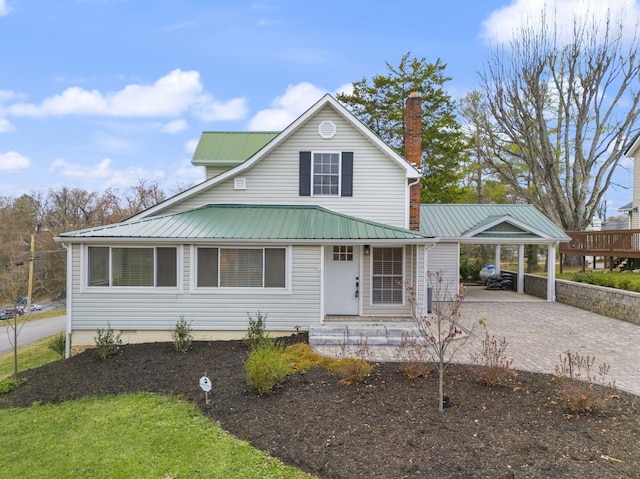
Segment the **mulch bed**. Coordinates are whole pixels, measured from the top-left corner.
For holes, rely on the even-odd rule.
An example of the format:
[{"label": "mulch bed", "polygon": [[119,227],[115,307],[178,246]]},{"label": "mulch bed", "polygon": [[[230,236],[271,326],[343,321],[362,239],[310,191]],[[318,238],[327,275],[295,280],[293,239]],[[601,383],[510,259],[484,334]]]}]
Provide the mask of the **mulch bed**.
[{"label": "mulch bed", "polygon": [[[188,353],[175,353],[170,342],[123,346],[121,354],[103,361],[93,349],[21,374],[29,380],[14,391],[0,397],[0,408],[67,401],[86,396],[100,396],[144,391],[178,395],[196,403],[207,416],[219,422],[225,430],[289,464],[324,478],[567,478],[586,477],[611,478],[640,476],[640,397],[618,391],[602,415],[569,416],[560,397],[559,384],[552,376],[522,372],[507,386],[491,388],[478,382],[479,367],[452,364],[446,374],[446,394],[450,396],[453,406],[440,413],[437,406],[437,375],[412,381],[404,376],[397,363],[375,364],[373,374],[360,384],[341,385],[336,377],[321,369],[290,375],[283,386],[260,397],[246,386],[243,368],[246,351],[240,341],[196,342]],[[206,372],[212,381],[211,401],[208,405],[197,381]],[[288,343],[305,338],[290,337]]]}]

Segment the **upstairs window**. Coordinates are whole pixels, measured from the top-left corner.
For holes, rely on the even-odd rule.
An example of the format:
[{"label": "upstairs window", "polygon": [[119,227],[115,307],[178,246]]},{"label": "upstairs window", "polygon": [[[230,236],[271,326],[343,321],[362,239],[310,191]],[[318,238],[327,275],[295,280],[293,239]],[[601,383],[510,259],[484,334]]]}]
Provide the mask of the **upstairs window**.
[{"label": "upstairs window", "polygon": [[338,196],[349,197],[353,195],[353,152],[319,152],[301,151],[299,161],[299,196]]},{"label": "upstairs window", "polygon": [[88,247],[88,286],[93,287],[177,287],[177,247],[142,247],[138,248],[130,247]]},{"label": "upstairs window", "polygon": [[320,195],[333,196],[338,196],[340,184],[340,157],[339,153],[313,153],[313,161],[312,190],[314,196]]}]

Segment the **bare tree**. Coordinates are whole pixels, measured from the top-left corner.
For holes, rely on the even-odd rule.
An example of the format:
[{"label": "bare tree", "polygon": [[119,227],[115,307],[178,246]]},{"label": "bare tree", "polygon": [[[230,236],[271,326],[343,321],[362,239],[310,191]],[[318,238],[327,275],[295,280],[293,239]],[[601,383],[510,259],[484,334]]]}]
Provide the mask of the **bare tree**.
[{"label": "bare tree", "polygon": [[434,360],[438,373],[439,411],[443,411],[445,407],[444,382],[445,373],[455,355],[467,342],[478,324],[484,324],[484,319],[477,323],[472,323],[468,332],[463,331],[461,325],[462,319],[460,309],[465,296],[464,288],[462,286],[459,291],[452,292],[443,272],[427,272],[427,281],[433,292],[434,301],[432,314],[427,312],[418,310],[416,301],[414,288],[408,286],[407,288],[412,309],[412,315],[416,323],[419,341],[427,353],[431,355]]},{"label": "bare tree", "polygon": [[621,22],[615,22],[610,11],[604,19],[593,14],[575,18],[569,41],[563,41],[558,24],[549,20],[543,11],[540,17],[522,25],[508,45],[496,48],[492,51],[480,76],[481,90],[487,114],[481,124],[483,136],[490,141],[492,152],[488,159],[489,164],[518,195],[536,206],[566,230],[582,230],[589,224],[602,200],[622,157],[626,145],[637,133],[637,123],[640,112],[640,47],[635,33],[629,40]]},{"label": "bare tree", "polygon": [[125,196],[128,214],[130,216],[153,206],[165,200],[166,196],[164,192],[160,187],[157,181],[151,181],[147,179],[138,179],[138,184],[131,187],[131,193]]},{"label": "bare tree", "polygon": [[14,361],[14,377],[18,372],[18,337],[29,313],[27,310],[22,317],[18,312],[18,299],[20,295],[25,295],[27,291],[28,275],[28,268],[25,261],[22,260],[22,255],[11,254],[0,266],[0,304],[7,303],[11,305],[12,314],[5,321],[8,325],[6,330],[9,341],[13,351]]}]

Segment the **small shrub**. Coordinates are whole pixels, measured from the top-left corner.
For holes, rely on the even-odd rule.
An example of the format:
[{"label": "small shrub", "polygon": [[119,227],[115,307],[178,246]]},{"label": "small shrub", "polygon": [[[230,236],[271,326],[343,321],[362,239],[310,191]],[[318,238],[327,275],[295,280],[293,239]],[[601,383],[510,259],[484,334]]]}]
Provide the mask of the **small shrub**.
[{"label": "small shrub", "polygon": [[352,384],[361,382],[364,378],[372,373],[372,367],[365,359],[346,357],[330,362],[325,366],[327,370],[333,374],[336,374],[340,379],[340,384]]},{"label": "small shrub", "polygon": [[281,343],[274,341],[265,341],[251,351],[245,364],[246,378],[248,385],[254,388],[261,396],[264,392],[272,390],[275,387],[282,384],[284,380],[292,371],[291,365],[284,355],[284,348]]},{"label": "small shrub", "polygon": [[603,413],[607,410],[611,399],[615,394],[615,383],[611,383],[606,380],[610,367],[605,363],[599,366],[598,376],[592,371],[595,364],[595,357],[584,356],[569,351],[564,355],[560,355],[560,364],[555,367],[556,379],[559,383],[561,388],[560,393],[564,401],[564,405],[569,412],[576,414]]},{"label": "small shrub", "polygon": [[285,358],[290,361],[293,371],[307,371],[319,366],[326,362],[327,358],[326,357],[314,352],[312,348],[309,344],[301,343],[296,343],[285,348],[284,353]]},{"label": "small shrub", "polygon": [[8,378],[0,381],[0,394],[6,394],[16,389],[22,383],[26,382],[25,378],[14,379],[12,378]]},{"label": "small shrub", "polygon": [[182,315],[171,333],[171,338],[172,336],[174,350],[177,352],[185,352],[190,349],[193,338],[191,323],[186,321]]},{"label": "small shrub", "polygon": [[396,358],[399,362],[401,370],[406,377],[413,380],[422,377],[428,377],[431,371],[427,352],[424,346],[420,344],[418,338],[407,333],[403,333],[402,338],[395,355]]},{"label": "small shrub", "polygon": [[481,365],[479,381],[489,386],[503,386],[507,385],[510,379],[517,376],[517,373],[511,369],[513,360],[508,357],[505,352],[508,344],[506,338],[498,339],[485,332],[485,338],[482,343],[481,351],[471,355],[471,359],[476,363]]},{"label": "small shrub", "polygon": [[243,340],[244,343],[249,352],[250,352],[257,348],[264,342],[274,342],[266,330],[266,322],[267,314],[262,315],[259,310],[255,319],[248,313],[249,321],[249,325],[247,333]]},{"label": "small shrub", "polygon": [[63,332],[59,334],[54,336],[49,340],[47,344],[47,348],[52,351],[59,355],[61,358],[65,356],[66,350],[66,336]]},{"label": "small shrub", "polygon": [[105,359],[118,353],[122,344],[121,333],[115,334],[109,323],[108,324],[107,328],[97,329],[97,337],[94,337],[97,353],[101,359]]}]

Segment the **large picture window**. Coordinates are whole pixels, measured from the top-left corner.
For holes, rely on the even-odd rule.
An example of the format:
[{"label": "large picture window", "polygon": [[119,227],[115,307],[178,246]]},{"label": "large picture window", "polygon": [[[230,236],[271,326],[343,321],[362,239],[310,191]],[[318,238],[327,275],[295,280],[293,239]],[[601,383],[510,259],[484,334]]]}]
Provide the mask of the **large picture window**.
[{"label": "large picture window", "polygon": [[403,304],[403,248],[373,248],[372,269],[372,304]]},{"label": "large picture window", "polygon": [[196,277],[197,287],[261,288],[286,288],[286,248],[213,248],[199,247],[197,251],[197,273]]},{"label": "large picture window", "polygon": [[177,247],[142,247],[138,248],[130,247],[88,247],[88,286],[107,287],[177,287]]}]

